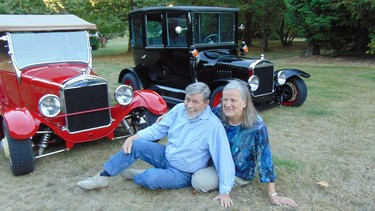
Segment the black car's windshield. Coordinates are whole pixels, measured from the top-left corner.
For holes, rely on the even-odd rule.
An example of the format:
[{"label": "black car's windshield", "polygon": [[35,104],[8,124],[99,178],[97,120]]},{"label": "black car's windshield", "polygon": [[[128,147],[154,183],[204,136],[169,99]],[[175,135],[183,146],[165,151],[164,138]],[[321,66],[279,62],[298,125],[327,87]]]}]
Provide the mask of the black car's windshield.
[{"label": "black car's windshield", "polygon": [[62,62],[80,62],[89,63],[90,54],[89,49],[88,39],[85,31],[66,31],[62,32],[19,32],[10,34],[12,47],[16,64],[19,69],[22,69],[28,66],[38,64]]},{"label": "black car's windshield", "polygon": [[195,13],[193,17],[193,40],[194,44],[207,43],[229,43],[227,42],[234,43],[235,41],[235,13]]}]

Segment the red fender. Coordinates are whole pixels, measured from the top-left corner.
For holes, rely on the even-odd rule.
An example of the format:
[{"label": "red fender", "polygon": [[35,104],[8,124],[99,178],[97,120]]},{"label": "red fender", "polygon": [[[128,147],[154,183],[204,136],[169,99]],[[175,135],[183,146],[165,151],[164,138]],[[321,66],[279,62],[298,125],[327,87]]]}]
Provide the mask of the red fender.
[{"label": "red fender", "polygon": [[[133,102],[137,102],[141,104],[138,105],[146,108],[151,112],[157,115],[163,114],[167,112],[168,108],[166,103],[162,97],[157,93],[155,91],[149,90],[138,90],[134,91],[134,97]],[[141,100],[136,98],[138,98],[139,97],[143,99]]]},{"label": "red fender", "polygon": [[17,139],[27,139],[35,135],[38,130],[40,122],[32,116],[30,112],[25,108],[16,108],[18,109],[6,111],[3,115],[5,121],[9,131],[9,134],[12,138]]}]

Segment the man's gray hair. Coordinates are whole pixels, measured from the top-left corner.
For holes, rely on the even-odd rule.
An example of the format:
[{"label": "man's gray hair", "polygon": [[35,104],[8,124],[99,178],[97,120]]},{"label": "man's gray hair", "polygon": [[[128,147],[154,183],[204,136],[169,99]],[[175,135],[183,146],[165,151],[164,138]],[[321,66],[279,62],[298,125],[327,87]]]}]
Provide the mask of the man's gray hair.
[{"label": "man's gray hair", "polygon": [[203,100],[208,100],[210,96],[210,90],[208,86],[205,83],[201,82],[196,82],[187,86],[185,90],[186,94],[192,95],[199,94],[203,94]]}]

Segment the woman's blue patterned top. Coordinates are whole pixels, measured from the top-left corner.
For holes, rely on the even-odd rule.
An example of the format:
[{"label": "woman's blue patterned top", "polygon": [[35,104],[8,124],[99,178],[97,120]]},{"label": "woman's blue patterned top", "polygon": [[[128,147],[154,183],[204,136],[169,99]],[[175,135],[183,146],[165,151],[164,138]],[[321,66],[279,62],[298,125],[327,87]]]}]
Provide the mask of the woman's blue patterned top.
[{"label": "woman's blue patterned top", "polygon": [[[275,182],[276,178],[276,173],[274,168],[267,129],[261,116],[257,113],[257,122],[250,128],[246,128],[240,125],[238,126],[233,126],[223,122],[230,144],[231,150],[235,165],[236,172],[236,176],[248,181],[252,180],[254,178],[257,166],[258,172],[258,176],[261,183]],[[213,108],[213,112],[220,118],[220,106]]]}]

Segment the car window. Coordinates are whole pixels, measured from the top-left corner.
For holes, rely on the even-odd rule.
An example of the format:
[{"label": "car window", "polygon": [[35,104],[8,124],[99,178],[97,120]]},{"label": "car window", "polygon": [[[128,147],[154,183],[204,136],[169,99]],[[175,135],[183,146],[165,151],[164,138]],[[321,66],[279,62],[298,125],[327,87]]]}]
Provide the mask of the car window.
[{"label": "car window", "polygon": [[[184,13],[169,13],[167,19],[168,46],[175,47],[186,47],[187,45],[187,23],[186,14]],[[178,27],[181,29],[180,32],[176,32],[176,27]]]},{"label": "car window", "polygon": [[140,14],[132,17],[131,21],[132,39],[132,45],[135,46],[143,46],[143,42],[142,37],[143,39],[143,33],[142,14]]},{"label": "car window", "polygon": [[194,44],[206,43],[216,43],[229,42],[234,43],[235,33],[235,17],[233,13],[195,13],[193,17],[193,36],[194,34],[193,40]]},{"label": "car window", "polygon": [[162,18],[161,14],[147,14],[147,19],[146,23],[147,29],[147,44],[150,46],[163,46],[163,41],[162,36],[163,32],[162,27]]}]

